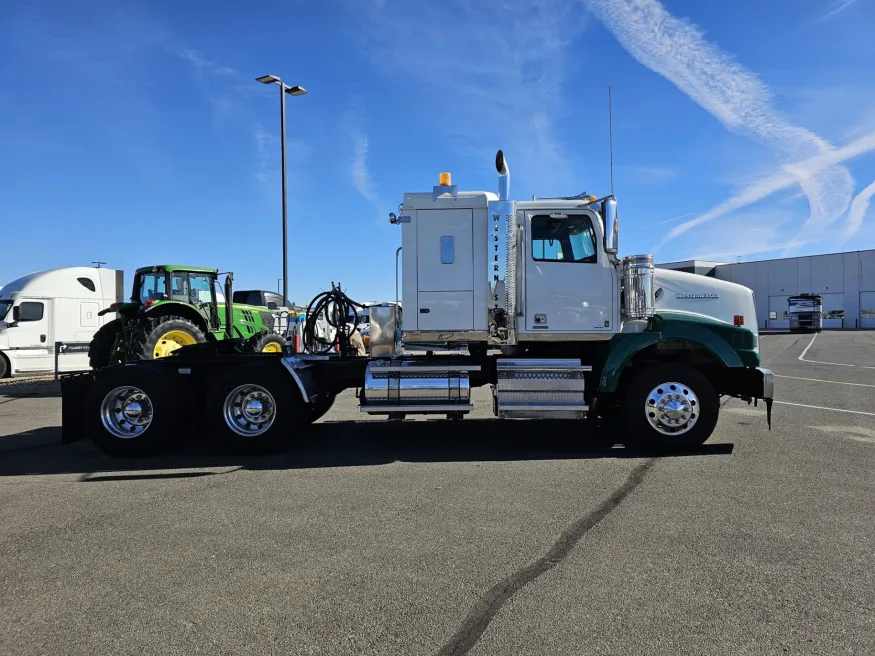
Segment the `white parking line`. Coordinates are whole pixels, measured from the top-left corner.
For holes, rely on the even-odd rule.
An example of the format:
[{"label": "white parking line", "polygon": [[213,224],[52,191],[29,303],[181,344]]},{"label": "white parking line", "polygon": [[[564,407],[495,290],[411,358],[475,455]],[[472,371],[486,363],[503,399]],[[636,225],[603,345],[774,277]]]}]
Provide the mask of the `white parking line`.
[{"label": "white parking line", "polygon": [[860,427],[830,426],[812,426],[814,429],[826,432],[840,435],[848,439],[859,442],[875,444],[875,432],[871,429]]},{"label": "white parking line", "polygon": [[783,378],[806,381],[828,383],[855,386],[870,387],[875,388],[875,384],[868,384],[828,380],[799,377],[789,376],[785,375],[773,374],[776,378]]},{"label": "white parking line", "polygon": [[[858,365],[818,361],[808,360],[804,358],[804,357],[814,342],[819,333],[815,333],[808,345],[805,348],[798,358],[798,360],[805,362],[812,363],[839,366],[851,367],[855,367]],[[864,368],[870,368],[869,366]],[[874,369],[875,367],[870,367]]]},{"label": "white parking line", "polygon": [[862,415],[869,416],[875,416],[875,413],[842,409],[818,406],[803,404],[779,401],[775,400],[774,403],[784,405],[800,407],[815,409]]}]

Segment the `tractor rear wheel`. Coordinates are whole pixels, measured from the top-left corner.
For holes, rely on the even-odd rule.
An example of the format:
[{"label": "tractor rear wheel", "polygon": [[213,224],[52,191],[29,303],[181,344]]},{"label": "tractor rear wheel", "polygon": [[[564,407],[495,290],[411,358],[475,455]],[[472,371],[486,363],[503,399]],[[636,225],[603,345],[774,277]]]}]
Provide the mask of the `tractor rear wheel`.
[{"label": "tractor rear wheel", "polygon": [[145,317],[135,337],[133,350],[136,359],[150,360],[166,357],[181,347],[205,342],[206,338],[203,331],[196,324],[182,317],[171,315],[166,315],[155,317]]},{"label": "tractor rear wheel", "polygon": [[115,348],[116,339],[121,331],[122,327],[121,319],[117,318],[106,323],[95,333],[89,346],[88,356],[91,368],[95,370],[103,368],[113,364],[112,359]]},{"label": "tractor rear wheel", "polygon": [[254,350],[258,353],[282,353],[288,345],[287,340],[278,334],[270,333],[266,332],[256,338],[254,345]]}]

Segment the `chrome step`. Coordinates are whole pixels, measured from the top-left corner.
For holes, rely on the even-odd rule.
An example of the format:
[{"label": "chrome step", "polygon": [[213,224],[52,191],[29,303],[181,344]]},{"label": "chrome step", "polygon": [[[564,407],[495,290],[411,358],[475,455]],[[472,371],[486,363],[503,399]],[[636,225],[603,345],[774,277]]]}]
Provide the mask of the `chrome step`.
[{"label": "chrome step", "polygon": [[499,418],[528,418],[583,419],[589,409],[585,399],[585,381],[584,374],[592,370],[591,366],[582,365],[577,359],[498,359],[497,364],[497,384],[494,391],[494,411]]},{"label": "chrome step", "polygon": [[473,404],[445,404],[439,405],[435,404],[409,405],[366,404],[368,405],[360,405],[360,411],[370,414],[390,414],[401,413],[430,414],[445,414],[457,412],[465,413],[470,412],[473,408]]}]

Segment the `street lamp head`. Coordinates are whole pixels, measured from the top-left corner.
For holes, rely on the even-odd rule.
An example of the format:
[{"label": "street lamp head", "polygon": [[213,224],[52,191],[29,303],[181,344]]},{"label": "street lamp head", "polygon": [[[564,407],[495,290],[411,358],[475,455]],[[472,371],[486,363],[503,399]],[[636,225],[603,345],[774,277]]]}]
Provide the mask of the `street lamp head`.
[{"label": "street lamp head", "polygon": [[280,78],[276,76],[272,75],[267,75],[259,77],[255,80],[264,84],[270,84],[281,83]]},{"label": "street lamp head", "polygon": [[307,94],[307,90],[300,86],[285,87],[285,92],[293,96],[299,96]]}]

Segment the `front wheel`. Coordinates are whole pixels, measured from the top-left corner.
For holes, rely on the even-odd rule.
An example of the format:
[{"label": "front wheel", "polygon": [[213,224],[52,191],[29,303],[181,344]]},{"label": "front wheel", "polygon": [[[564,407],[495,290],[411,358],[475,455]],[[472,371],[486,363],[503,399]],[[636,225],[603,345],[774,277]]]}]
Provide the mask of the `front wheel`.
[{"label": "front wheel", "polygon": [[95,370],[101,369],[115,363],[118,358],[114,358],[116,347],[116,342],[122,330],[122,321],[119,317],[115,319],[107,322],[103,326],[96,331],[89,346],[88,356],[91,368]]},{"label": "front wheel", "polygon": [[260,353],[283,353],[288,345],[288,341],[283,337],[277,334],[271,333],[263,333],[255,339],[253,346],[255,352]]},{"label": "front wheel", "polygon": [[716,426],[719,414],[719,397],[710,381],[697,370],[683,364],[661,363],[644,367],[631,382],[627,390],[623,409],[627,439],[637,446],[653,446],[661,448],[689,448],[702,445],[710,437]]}]

